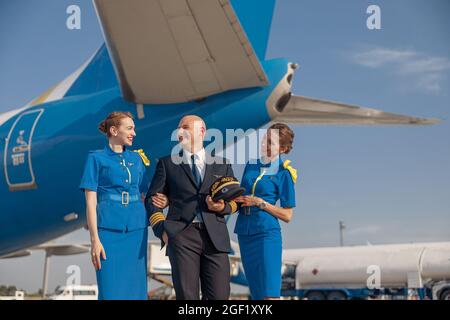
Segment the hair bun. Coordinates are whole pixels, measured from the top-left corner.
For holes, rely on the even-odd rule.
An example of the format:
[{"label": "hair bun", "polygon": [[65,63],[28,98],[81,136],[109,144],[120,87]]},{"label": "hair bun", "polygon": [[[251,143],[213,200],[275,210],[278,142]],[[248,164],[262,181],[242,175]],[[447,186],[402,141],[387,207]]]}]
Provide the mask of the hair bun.
[{"label": "hair bun", "polygon": [[107,132],[107,127],[106,120],[103,120],[99,125],[98,129],[103,133],[106,134]]},{"label": "hair bun", "polygon": [[111,132],[109,132],[111,127],[114,126],[118,127],[121,123],[121,119],[128,118],[133,119],[133,115],[129,112],[118,111],[114,111],[109,114],[106,119],[105,119],[99,124],[98,129],[109,137],[111,137]]}]

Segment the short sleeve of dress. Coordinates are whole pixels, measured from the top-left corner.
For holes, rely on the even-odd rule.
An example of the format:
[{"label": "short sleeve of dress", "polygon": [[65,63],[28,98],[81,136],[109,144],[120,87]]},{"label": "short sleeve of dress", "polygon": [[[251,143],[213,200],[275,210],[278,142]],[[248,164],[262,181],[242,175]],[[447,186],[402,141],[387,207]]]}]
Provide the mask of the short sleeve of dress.
[{"label": "short sleeve of dress", "polygon": [[284,170],[281,174],[279,185],[280,205],[284,208],[292,208],[296,206],[295,197],[295,192],[294,183],[290,173],[288,170]]},{"label": "short sleeve of dress", "polygon": [[80,187],[79,185],[80,190],[84,192],[86,189],[94,191],[97,191],[99,176],[99,165],[94,153],[89,153],[86,161],[83,174],[81,180]]}]

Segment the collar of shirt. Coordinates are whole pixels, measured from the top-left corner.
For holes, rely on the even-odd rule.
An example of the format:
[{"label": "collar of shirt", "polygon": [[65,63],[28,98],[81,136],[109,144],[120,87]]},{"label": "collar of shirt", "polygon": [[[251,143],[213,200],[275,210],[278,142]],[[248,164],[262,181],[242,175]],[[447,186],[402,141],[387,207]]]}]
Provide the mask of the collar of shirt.
[{"label": "collar of shirt", "polygon": [[128,151],[126,147],[127,146],[123,146],[123,152],[116,152],[110,147],[109,143],[107,144],[106,145],[104,149],[105,151],[108,155],[116,156],[120,155],[124,155],[129,152]]},{"label": "collar of shirt", "polygon": [[271,161],[267,163],[263,163],[259,158],[258,161],[260,170],[260,174],[264,172],[264,175],[275,175],[281,170],[282,162],[281,158],[278,156]]},{"label": "collar of shirt", "polygon": [[[202,181],[204,179],[204,175],[206,170],[206,155],[205,150],[203,147],[202,149],[198,151],[198,152],[194,154],[198,157],[195,164],[200,173]],[[192,153],[187,150],[183,150],[183,157],[184,157],[183,161],[184,163],[188,163],[191,169],[192,169],[192,161],[191,157]]]},{"label": "collar of shirt", "polygon": [[[197,160],[196,166],[197,165],[203,166],[205,162],[205,156],[206,156],[204,147],[196,153],[195,153]],[[193,153],[187,150],[183,150],[183,156],[185,157],[185,161],[187,161],[187,163],[191,164],[191,157]]]},{"label": "collar of shirt", "polygon": [[267,163],[262,162],[261,158],[258,159],[259,162],[262,167],[269,167],[273,165],[279,164],[281,161],[281,159],[279,155],[276,156],[276,157],[269,162]]}]

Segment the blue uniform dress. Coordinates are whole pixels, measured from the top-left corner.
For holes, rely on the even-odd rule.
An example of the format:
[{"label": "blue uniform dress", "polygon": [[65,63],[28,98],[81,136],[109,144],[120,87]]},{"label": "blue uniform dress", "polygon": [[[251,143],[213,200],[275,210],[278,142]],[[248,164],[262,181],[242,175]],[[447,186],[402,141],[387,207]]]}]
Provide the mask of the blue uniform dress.
[{"label": "blue uniform dress", "polygon": [[[269,213],[256,207],[242,207],[239,212],[234,232],[238,235],[241,257],[251,296],[253,300],[261,300],[267,297],[280,297],[281,287],[282,247],[282,240],[280,226],[278,219]],[[262,164],[259,159],[255,164],[247,163],[240,186],[246,189],[245,195],[251,195],[254,186],[254,196],[261,198],[274,206],[280,200],[280,206],[284,208],[295,208],[295,197],[294,182],[289,171],[285,169],[279,157],[268,164]]]},{"label": "blue uniform dress", "polygon": [[99,237],[106,254],[106,260],[101,259],[101,269],[96,271],[97,281],[99,292],[98,296],[99,300],[147,300],[147,259],[148,221],[147,214],[139,193],[146,192],[148,181],[145,176],[146,170],[141,157],[138,153],[126,149],[121,153],[115,153],[107,143],[104,150],[90,151],[88,155],[80,186],[81,191],[87,190],[97,191],[97,220]]}]

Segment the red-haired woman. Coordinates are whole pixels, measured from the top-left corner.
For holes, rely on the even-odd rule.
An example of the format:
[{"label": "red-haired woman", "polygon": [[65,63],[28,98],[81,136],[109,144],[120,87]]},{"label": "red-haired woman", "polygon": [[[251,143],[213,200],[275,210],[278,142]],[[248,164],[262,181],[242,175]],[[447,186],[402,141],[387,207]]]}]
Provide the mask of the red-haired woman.
[{"label": "red-haired woman", "polygon": [[146,211],[140,195],[146,192],[144,182],[145,165],[150,165],[142,150],[135,152],[128,150],[136,136],[134,123],[132,115],[127,112],[112,112],[99,126],[100,131],[106,135],[107,141],[104,149],[89,152],[81,182],[80,189],[85,192],[87,213],[87,220],[90,234],[92,262],[95,267],[99,292],[98,300],[123,299],[143,300],[147,299],[147,234],[148,221]]}]

